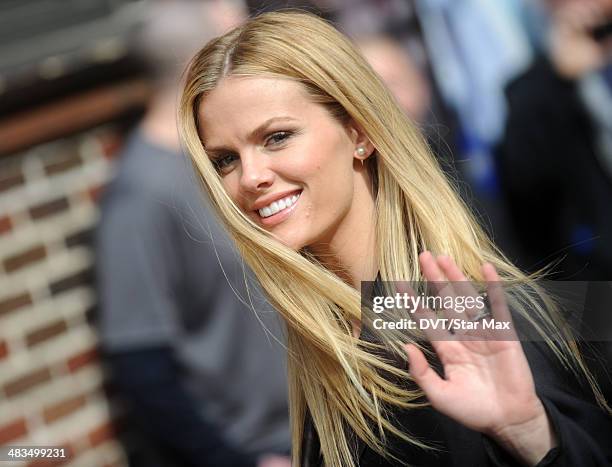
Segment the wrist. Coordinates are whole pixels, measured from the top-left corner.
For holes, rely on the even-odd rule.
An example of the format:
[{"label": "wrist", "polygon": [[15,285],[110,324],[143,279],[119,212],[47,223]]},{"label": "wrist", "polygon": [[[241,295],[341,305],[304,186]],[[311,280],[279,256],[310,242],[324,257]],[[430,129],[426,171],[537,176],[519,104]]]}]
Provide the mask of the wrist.
[{"label": "wrist", "polygon": [[548,416],[541,401],[537,399],[534,414],[523,421],[505,425],[495,429],[489,430],[486,434],[507,451],[520,461],[526,465],[533,466],[537,465],[551,449],[557,446],[557,440]]}]

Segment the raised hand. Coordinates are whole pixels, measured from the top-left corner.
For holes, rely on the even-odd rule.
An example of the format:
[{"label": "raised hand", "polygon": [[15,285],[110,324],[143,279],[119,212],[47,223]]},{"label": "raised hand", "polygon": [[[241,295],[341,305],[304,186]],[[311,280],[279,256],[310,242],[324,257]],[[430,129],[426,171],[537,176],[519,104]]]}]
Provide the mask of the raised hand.
[{"label": "raised hand", "polygon": [[[480,329],[451,333],[446,330],[424,330],[443,366],[445,377],[441,377],[430,367],[420,348],[410,344],[406,346],[411,375],[424,392],[434,408],[469,428],[483,433],[491,437],[521,460],[534,465],[556,444],[544,407],[536,394],[532,374],[521,345],[513,330],[503,330],[497,336],[495,330],[484,330]],[[437,284],[440,294],[459,296],[478,296],[476,292],[452,259],[446,256],[435,257],[426,251],[419,258],[423,274],[428,281]],[[486,264],[481,267],[486,281],[492,319],[500,323],[512,321],[497,273],[492,265]],[[446,319],[458,319],[470,322],[475,318],[473,310],[459,313],[453,310],[445,310]],[[415,318],[437,319],[435,313],[427,309],[422,309],[415,313]]]}]

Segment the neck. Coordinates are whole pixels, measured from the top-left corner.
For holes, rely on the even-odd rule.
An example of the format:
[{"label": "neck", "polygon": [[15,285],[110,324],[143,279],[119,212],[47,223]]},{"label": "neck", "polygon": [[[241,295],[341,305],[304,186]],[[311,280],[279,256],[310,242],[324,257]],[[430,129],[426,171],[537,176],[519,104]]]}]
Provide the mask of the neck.
[{"label": "neck", "polygon": [[371,187],[370,178],[364,168],[363,176],[357,178],[353,207],[331,237],[316,245],[311,246],[311,250],[323,265],[334,272],[346,282],[359,290],[363,281],[374,281],[378,271],[376,240],[375,202]]},{"label": "neck", "polygon": [[176,120],[176,97],[174,93],[170,92],[162,92],[154,97],[147,110],[147,112],[140,125],[141,130],[148,140],[173,152],[178,152],[180,149],[180,144]]}]

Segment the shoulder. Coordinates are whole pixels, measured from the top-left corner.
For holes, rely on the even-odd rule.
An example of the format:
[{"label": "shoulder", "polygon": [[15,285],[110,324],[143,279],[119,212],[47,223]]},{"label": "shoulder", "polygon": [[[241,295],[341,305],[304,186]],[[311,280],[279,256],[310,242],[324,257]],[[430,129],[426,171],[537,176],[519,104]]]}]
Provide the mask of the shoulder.
[{"label": "shoulder", "polygon": [[[540,55],[535,58],[530,66],[522,73],[517,76],[508,83],[506,87],[506,93],[510,96],[522,96],[526,94],[530,94],[535,91],[546,91],[548,92],[561,90],[570,91],[574,86],[574,82],[563,78],[558,74],[549,59],[545,55]],[[552,84],[553,88],[545,88],[545,86],[550,87]]]},{"label": "shoulder", "polygon": [[134,131],[128,138],[122,151],[116,163],[113,168],[114,174],[106,192],[104,201],[111,203],[114,198],[121,197],[141,196],[162,199],[169,199],[179,197],[193,196],[197,184],[190,161],[185,155],[154,144],[143,137],[140,131]]}]

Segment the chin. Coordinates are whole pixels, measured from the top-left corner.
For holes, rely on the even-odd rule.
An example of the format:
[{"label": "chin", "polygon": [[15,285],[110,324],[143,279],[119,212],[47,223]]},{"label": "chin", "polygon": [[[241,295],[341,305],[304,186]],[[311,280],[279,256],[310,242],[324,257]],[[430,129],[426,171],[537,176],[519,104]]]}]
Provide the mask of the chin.
[{"label": "chin", "polygon": [[295,251],[299,251],[300,250],[306,246],[303,242],[296,241],[295,239],[289,239],[279,238],[279,241],[284,245]]},{"label": "chin", "polygon": [[306,247],[309,243],[301,236],[289,233],[280,233],[273,232],[277,239],[284,245],[290,248],[295,251],[298,251]]}]

